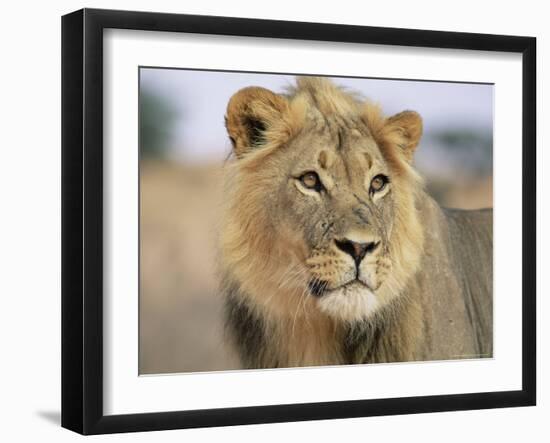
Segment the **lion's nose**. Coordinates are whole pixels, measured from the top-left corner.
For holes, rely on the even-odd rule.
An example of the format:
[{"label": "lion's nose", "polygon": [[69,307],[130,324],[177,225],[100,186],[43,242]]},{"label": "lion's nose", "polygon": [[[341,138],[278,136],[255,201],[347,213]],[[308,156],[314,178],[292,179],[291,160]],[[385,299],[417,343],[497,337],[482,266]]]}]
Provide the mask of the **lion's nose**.
[{"label": "lion's nose", "polygon": [[348,254],[353,258],[357,267],[366,255],[376,250],[380,242],[371,242],[361,243],[352,241],[344,238],[340,240],[335,240],[336,245],[339,249]]}]

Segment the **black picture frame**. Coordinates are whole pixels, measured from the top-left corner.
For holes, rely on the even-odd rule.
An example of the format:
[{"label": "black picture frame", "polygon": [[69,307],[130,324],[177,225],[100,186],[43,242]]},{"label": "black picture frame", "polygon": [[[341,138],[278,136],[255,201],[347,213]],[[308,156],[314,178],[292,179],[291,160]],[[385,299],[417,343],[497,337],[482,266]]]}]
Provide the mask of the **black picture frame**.
[{"label": "black picture frame", "polygon": [[[157,13],[83,9],[64,16],[62,20],[62,426],[83,434],[93,434],[324,419],[524,406],[535,405],[536,397],[536,38],[525,37],[356,26]],[[523,67],[522,172],[523,195],[522,342],[522,390],[513,391],[330,402],[118,415],[103,415],[103,168],[103,31],[107,28],[309,40],[505,52],[521,54]]]}]

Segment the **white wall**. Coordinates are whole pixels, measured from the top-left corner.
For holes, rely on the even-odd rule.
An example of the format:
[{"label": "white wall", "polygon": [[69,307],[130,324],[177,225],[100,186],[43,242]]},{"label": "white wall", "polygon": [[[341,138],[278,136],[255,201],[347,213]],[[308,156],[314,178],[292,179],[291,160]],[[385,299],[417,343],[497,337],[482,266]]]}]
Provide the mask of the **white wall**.
[{"label": "white wall", "polygon": [[[509,7],[502,2],[485,3],[467,0],[458,2],[394,0],[390,2],[363,2],[344,0],[327,4],[289,0],[270,2],[221,1],[173,2],[164,0],[60,1],[47,2],[4,2],[2,10],[0,85],[1,127],[0,158],[0,261],[0,296],[3,303],[0,312],[0,336],[2,355],[0,362],[0,434],[4,441],[70,441],[82,438],[58,427],[60,397],[60,15],[84,6],[92,7],[251,17],[398,27],[538,36],[538,96],[539,150],[542,146],[543,123],[550,118],[548,89],[543,89],[542,77],[550,75],[549,59],[550,35],[543,1],[526,0]],[[544,374],[550,369],[548,345],[550,330],[547,322],[539,327],[539,407],[528,408],[419,415],[152,433],[100,437],[94,440],[159,441],[271,441],[304,439],[318,441],[383,439],[387,441],[459,442],[470,441],[549,441],[550,389]],[[539,270],[548,267],[549,235],[542,238],[546,248]],[[550,172],[549,155],[539,155],[539,179],[543,168]],[[539,213],[539,225],[548,224],[550,207],[546,204]],[[539,325],[549,303],[539,296]],[[550,280],[547,272],[538,294],[550,291]],[[540,179],[539,191],[549,196],[548,180]],[[518,180],[511,177],[511,187]]]}]

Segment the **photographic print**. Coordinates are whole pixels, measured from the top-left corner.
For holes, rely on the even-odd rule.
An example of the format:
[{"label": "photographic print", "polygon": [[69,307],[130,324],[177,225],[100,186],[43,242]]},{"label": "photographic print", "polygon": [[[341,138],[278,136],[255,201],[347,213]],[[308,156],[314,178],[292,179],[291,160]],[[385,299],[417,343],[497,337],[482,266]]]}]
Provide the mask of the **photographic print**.
[{"label": "photographic print", "polygon": [[493,358],[493,84],[371,78],[339,77],[139,67],[140,270],[139,311],[139,374],[144,375],[250,369],[264,369]]}]

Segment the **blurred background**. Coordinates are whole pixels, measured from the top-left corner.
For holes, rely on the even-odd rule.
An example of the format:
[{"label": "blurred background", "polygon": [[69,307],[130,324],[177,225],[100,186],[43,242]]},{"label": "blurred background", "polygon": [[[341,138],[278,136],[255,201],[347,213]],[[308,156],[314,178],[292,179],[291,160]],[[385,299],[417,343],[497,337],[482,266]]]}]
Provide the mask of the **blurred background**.
[{"label": "blurred background", "polygon": [[[224,125],[225,108],[231,96],[241,88],[254,85],[280,92],[293,83],[295,76],[156,68],[141,68],[139,98],[140,164],[140,289],[139,363],[140,374],[151,374],[238,369],[238,362],[223,342],[222,302],[218,293],[215,266],[215,227],[221,195],[221,167],[231,149]],[[387,116],[410,108],[420,113],[424,122],[424,135],[415,156],[415,166],[427,180],[428,191],[443,206],[469,209],[492,207],[493,85],[439,82],[346,78],[332,78],[336,83],[359,92],[367,98],[380,104]]]}]

